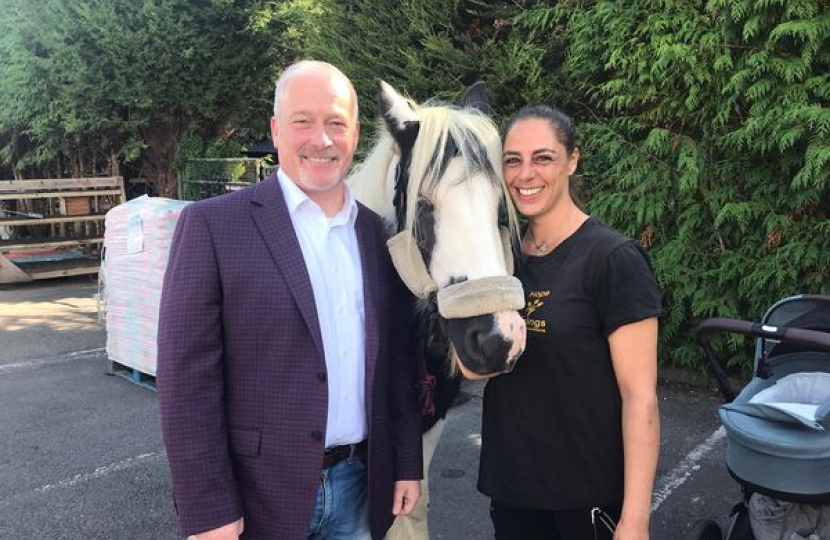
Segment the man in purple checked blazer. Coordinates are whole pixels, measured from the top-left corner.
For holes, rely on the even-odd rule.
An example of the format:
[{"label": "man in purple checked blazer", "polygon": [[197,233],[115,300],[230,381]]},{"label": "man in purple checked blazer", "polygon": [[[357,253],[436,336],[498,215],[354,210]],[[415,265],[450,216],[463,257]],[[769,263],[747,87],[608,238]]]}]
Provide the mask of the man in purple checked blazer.
[{"label": "man in purple checked blazer", "polygon": [[278,173],[261,183],[234,193],[188,205],[181,215],[173,241],[162,297],[159,327],[157,385],[163,430],[178,517],[178,532],[202,540],[380,540],[397,514],[409,514],[419,497],[422,472],[420,420],[417,391],[417,370],[409,328],[409,296],[399,281],[385,246],[385,232],[379,217],[355,201],[344,181],[358,140],[357,99],[349,79],[328,63],[305,61],[289,67],[277,83],[271,128],[281,165]]}]

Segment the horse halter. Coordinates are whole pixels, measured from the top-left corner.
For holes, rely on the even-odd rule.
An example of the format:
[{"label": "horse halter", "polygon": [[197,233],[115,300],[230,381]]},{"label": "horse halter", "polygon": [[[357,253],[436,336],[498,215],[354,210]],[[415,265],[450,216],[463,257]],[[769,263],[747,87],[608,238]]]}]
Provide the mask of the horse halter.
[{"label": "horse halter", "polygon": [[[394,266],[405,285],[416,297],[424,299],[437,291],[437,302],[439,314],[446,319],[466,318],[509,310],[519,310],[525,306],[524,290],[519,280],[512,275],[487,277],[463,281],[440,289],[430,275],[411,229],[405,229],[389,239],[387,244]],[[509,231],[504,226],[500,230],[503,249],[509,275],[513,273],[513,257],[511,249]]]}]

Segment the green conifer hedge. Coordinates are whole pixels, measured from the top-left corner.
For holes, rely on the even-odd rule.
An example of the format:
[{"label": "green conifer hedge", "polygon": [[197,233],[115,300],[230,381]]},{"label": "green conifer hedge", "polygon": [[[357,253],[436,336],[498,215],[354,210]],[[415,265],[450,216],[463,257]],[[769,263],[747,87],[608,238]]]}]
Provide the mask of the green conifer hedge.
[{"label": "green conifer hedge", "polygon": [[[703,357],[691,338],[698,322],[713,316],[758,319],[776,299],[795,293],[830,293],[830,92],[830,15],[823,0],[665,0],[525,2],[326,0],[321,3],[327,21],[309,43],[307,54],[334,62],[354,79],[362,100],[364,124],[374,122],[373,78],[383,77],[418,99],[455,96],[476,79],[486,80],[499,120],[526,102],[545,100],[573,114],[581,130],[582,168],[589,212],[641,241],[650,250],[668,313],[661,330],[661,362],[703,370]],[[736,371],[748,371],[749,341],[732,335],[717,342]]]},{"label": "green conifer hedge", "polygon": [[[46,0],[45,4],[13,0],[0,15],[0,166],[19,175],[79,175],[118,170],[118,163],[137,163],[163,194],[175,187],[175,156],[185,156],[189,140],[263,136],[271,105],[270,79],[295,58],[312,57],[331,61],[352,78],[360,96],[364,149],[371,141],[375,115],[375,78],[383,78],[418,101],[436,97],[451,102],[476,80],[486,81],[497,122],[528,102],[549,102],[574,115],[580,130],[582,151],[581,176],[590,213],[641,241],[650,250],[667,311],[661,334],[661,362],[702,370],[703,358],[692,340],[692,331],[703,318],[717,316],[756,319],[777,299],[794,293],[830,293],[830,11],[825,0],[214,0],[127,1]],[[716,343],[730,357],[734,373],[748,369],[749,341],[732,336]]]}]

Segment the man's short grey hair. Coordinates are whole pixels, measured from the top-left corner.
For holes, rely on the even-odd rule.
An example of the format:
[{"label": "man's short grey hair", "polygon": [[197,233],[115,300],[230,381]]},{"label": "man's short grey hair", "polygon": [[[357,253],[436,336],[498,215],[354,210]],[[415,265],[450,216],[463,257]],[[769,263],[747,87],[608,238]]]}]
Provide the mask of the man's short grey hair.
[{"label": "man's short grey hair", "polygon": [[274,116],[278,117],[278,109],[280,98],[285,90],[287,83],[291,78],[308,73],[318,73],[322,71],[327,71],[335,77],[339,77],[347,83],[351,93],[353,105],[353,116],[356,122],[358,118],[358,101],[356,92],[352,83],[349,78],[336,67],[326,62],[313,60],[303,60],[293,64],[284,70],[276,82],[275,87],[273,109]]}]

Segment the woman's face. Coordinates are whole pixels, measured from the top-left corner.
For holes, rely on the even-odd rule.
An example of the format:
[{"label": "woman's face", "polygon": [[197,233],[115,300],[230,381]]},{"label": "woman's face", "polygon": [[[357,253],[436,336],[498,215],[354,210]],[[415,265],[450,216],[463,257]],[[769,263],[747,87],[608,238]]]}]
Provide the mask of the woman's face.
[{"label": "woman's face", "polygon": [[575,171],[580,153],[575,149],[569,156],[564,145],[560,142],[548,120],[537,118],[527,118],[515,122],[507,133],[503,148],[503,174],[513,201],[520,212],[529,218],[539,217],[547,214],[563,200],[570,200],[569,185],[569,176]]}]

